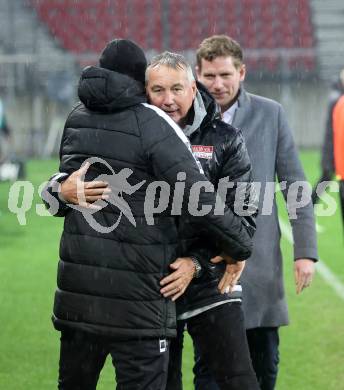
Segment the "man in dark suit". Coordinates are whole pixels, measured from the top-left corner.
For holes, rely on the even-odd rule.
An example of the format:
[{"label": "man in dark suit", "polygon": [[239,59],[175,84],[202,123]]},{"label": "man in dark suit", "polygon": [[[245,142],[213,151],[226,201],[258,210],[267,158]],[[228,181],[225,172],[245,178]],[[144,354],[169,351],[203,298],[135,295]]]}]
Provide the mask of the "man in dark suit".
[{"label": "man in dark suit", "polygon": [[[305,182],[305,177],[285,114],[280,104],[272,100],[246,92],[242,84],[245,78],[246,70],[240,45],[230,37],[222,35],[209,37],[200,44],[197,53],[197,78],[206,86],[221,108],[223,121],[242,130],[250,157],[255,181],[261,182],[260,205],[261,214],[257,219],[257,230],[254,240],[254,250],[241,279],[243,290],[243,303],[249,346],[254,367],[262,390],[273,390],[277,377],[279,357],[278,349],[279,343],[278,327],[288,324],[287,306],[284,294],[282,267],[282,257],[280,247],[280,230],[278,221],[277,206],[274,198],[263,204],[264,196],[270,187],[270,195],[274,191],[276,175],[286,201],[295,189],[296,182]],[[318,259],[313,209],[310,199],[310,194],[304,194],[309,200],[305,206],[295,209],[295,202],[288,202],[289,217],[292,226],[294,242],[294,267],[296,288],[297,294],[310,285],[315,271],[314,262]],[[217,389],[215,383],[211,381],[201,357],[198,355],[195,368],[197,390]]]}]

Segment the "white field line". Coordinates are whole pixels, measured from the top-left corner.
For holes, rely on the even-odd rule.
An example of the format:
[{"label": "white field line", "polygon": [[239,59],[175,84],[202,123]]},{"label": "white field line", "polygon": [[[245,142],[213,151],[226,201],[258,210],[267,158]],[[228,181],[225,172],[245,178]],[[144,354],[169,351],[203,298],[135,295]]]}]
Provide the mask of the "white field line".
[{"label": "white field line", "polygon": [[323,233],[325,230],[325,228],[317,223],[316,224],[316,229],[317,233]]},{"label": "white field line", "polygon": [[[344,300],[344,285],[330,269],[326,265],[320,258],[316,265],[317,271],[328,285],[333,289],[340,298]],[[293,240],[291,228],[287,223],[280,219],[279,221],[282,233],[285,238],[293,245]]]}]

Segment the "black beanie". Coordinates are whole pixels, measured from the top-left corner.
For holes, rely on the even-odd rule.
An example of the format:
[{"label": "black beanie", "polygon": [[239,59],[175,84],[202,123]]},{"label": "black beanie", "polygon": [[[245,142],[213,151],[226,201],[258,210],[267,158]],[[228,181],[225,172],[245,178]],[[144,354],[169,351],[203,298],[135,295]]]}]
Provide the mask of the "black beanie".
[{"label": "black beanie", "polygon": [[109,42],[102,52],[99,61],[100,67],[130,76],[140,82],[145,83],[145,73],[147,65],[147,61],[144,53],[142,49],[132,41],[125,39],[116,39]]}]

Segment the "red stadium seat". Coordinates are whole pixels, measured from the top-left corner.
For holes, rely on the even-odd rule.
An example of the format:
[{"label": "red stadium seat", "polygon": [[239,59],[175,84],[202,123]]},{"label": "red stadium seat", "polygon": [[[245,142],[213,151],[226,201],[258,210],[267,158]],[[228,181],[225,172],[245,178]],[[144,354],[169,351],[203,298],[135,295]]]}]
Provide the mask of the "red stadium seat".
[{"label": "red stadium seat", "polygon": [[[281,49],[289,50],[298,49],[312,49],[315,45],[309,0],[237,0],[176,0],[165,2],[158,0],[84,0],[80,1],[70,0],[30,0],[41,21],[46,24],[51,32],[65,49],[77,53],[86,53],[99,52],[108,40],[118,37],[126,37],[134,40],[146,49],[160,50],[167,47],[164,39],[168,37],[169,49],[179,51],[197,48],[201,40],[212,34],[228,34],[239,41],[245,49],[267,49],[278,52],[274,57],[263,54],[248,61],[250,68],[272,72],[277,71],[279,67],[278,54]],[[303,68],[308,71],[314,70],[316,65],[314,56],[301,55],[289,61],[290,68],[298,70]],[[168,26],[163,26],[162,20],[169,20]]]}]

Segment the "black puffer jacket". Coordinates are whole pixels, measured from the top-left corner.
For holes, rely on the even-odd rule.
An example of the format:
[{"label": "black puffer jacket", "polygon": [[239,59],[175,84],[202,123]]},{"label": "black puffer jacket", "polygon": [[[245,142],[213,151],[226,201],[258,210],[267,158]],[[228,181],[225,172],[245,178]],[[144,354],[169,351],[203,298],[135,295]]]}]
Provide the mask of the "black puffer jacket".
[{"label": "black puffer jacket", "polygon": [[[165,180],[171,187],[171,193],[179,171],[186,172],[186,193],[188,193],[193,183],[205,179],[200,172],[195,160],[185,144],[187,140],[178,128],[163,118],[164,114],[151,106],[139,103],[146,101],[143,86],[127,76],[96,67],[89,67],[84,70],[79,85],[79,96],[82,102],[76,106],[66,121],[60,149],[60,172],[73,173],[87,158],[95,156],[103,159],[117,175],[124,168],[133,171],[127,176],[127,185],[123,189],[122,198],[128,204],[136,223],[135,227],[123,214],[116,229],[108,233],[100,233],[92,228],[78,210],[61,207],[58,215],[65,215],[64,229],[61,240],[57,282],[58,286],[55,297],[53,321],[57,329],[70,327],[121,338],[136,337],[170,337],[175,335],[175,307],[170,299],[164,299],[160,292],[159,281],[170,272],[168,266],[178,255],[178,236],[175,220],[170,214],[168,208],[162,213],[154,215],[154,225],[148,224],[145,215],[145,197],[148,185],[157,180]],[[247,223],[228,210],[223,218],[210,214],[202,218],[191,218],[191,222],[207,228],[214,241],[228,253],[245,259],[251,252],[251,232]],[[104,227],[112,226],[120,217],[120,210],[110,204],[92,216]],[[90,166],[86,180],[91,180],[102,174],[112,174],[102,162]],[[215,205],[215,195],[203,192],[200,197],[200,203]],[[41,196],[48,201],[56,181],[52,180]],[[125,190],[142,182],[144,183],[130,195]]]},{"label": "black puffer jacket", "polygon": [[[236,203],[238,209],[243,206],[249,215],[245,217],[248,224],[255,230],[255,218],[257,214],[257,197],[252,181],[251,164],[241,131],[223,122],[215,101],[203,85],[198,83],[198,89],[201,94],[207,114],[197,131],[193,132],[189,138],[196,156],[201,163],[205,174],[209,181],[217,188],[218,182],[223,178],[228,177],[228,181],[234,183],[233,187],[228,189],[226,196],[226,205],[234,211]],[[193,280],[183,296],[177,300],[177,314],[181,314],[207,306],[218,302],[232,300],[241,300],[241,292],[240,288],[229,294],[220,294],[217,287],[225,269],[225,263],[213,264],[208,259],[220,254],[213,241],[198,229],[193,229],[187,219],[182,219],[179,231],[181,239],[183,255],[196,257],[202,265],[201,277]],[[239,183],[243,184],[243,190],[235,197],[236,191]]]}]

